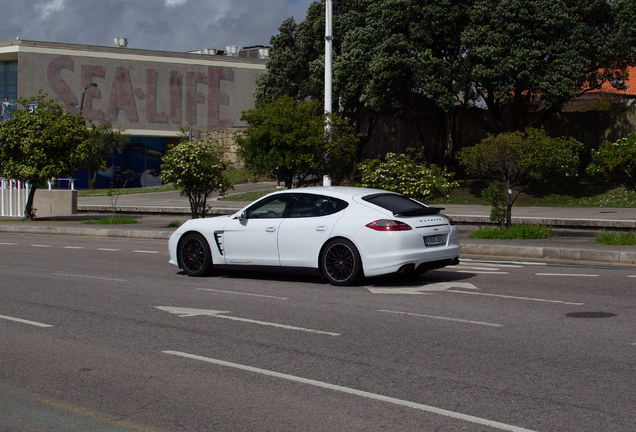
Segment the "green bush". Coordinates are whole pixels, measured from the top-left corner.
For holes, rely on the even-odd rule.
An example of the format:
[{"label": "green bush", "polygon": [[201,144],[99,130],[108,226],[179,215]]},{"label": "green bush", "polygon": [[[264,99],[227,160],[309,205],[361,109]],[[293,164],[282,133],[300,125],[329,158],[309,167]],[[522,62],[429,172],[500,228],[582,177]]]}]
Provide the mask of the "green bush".
[{"label": "green bush", "polygon": [[382,189],[403,194],[424,203],[428,203],[434,200],[447,199],[452,191],[459,186],[459,182],[451,180],[455,174],[433,164],[429,166],[418,163],[408,154],[387,153],[384,161],[377,160],[367,160],[358,166],[362,176],[361,187]]},{"label": "green bush", "polygon": [[223,194],[233,186],[224,175],[231,163],[224,159],[224,147],[208,135],[206,140],[187,142],[182,142],[175,146],[171,147],[162,159],[161,178],[164,183],[174,182],[177,187],[181,189],[181,195],[188,196],[191,209],[192,218],[205,217],[208,209],[207,199],[215,190]]},{"label": "green bush", "polygon": [[596,237],[596,242],[601,244],[616,245],[636,245],[636,232],[632,231],[626,232],[610,232],[603,230],[600,235]]},{"label": "green bush", "polygon": [[615,142],[606,142],[600,146],[598,150],[592,152],[592,163],[587,167],[586,171],[589,175],[593,175],[605,178],[608,181],[620,184],[633,191],[636,191],[636,132]]},{"label": "green bush", "polygon": [[469,236],[470,238],[489,239],[543,239],[547,238],[552,228],[553,227],[542,225],[528,224],[522,223],[524,224],[516,224],[509,227],[503,226],[494,228],[492,227],[481,227],[476,231],[472,232]]},{"label": "green bush", "polygon": [[510,191],[507,204],[507,225],[511,225],[511,210],[517,198],[534,183],[554,183],[568,177],[577,176],[579,163],[578,155],[583,146],[577,141],[571,138],[556,138],[548,137],[539,130],[528,127],[525,131],[506,132],[498,135],[490,135],[479,143],[471,147],[464,148],[459,154],[460,163],[465,167],[467,172],[477,178],[499,180],[505,183],[506,189]]}]

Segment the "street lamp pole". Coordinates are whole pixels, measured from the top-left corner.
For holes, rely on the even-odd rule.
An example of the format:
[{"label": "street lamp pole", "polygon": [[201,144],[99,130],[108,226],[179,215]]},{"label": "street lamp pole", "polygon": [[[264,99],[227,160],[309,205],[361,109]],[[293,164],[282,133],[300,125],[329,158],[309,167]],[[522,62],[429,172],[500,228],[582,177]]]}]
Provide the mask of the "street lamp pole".
[{"label": "street lamp pole", "polygon": [[85,86],[82,92],[81,102],[80,103],[79,114],[82,115],[84,100],[85,91],[90,87],[97,87],[99,86],[95,83],[90,83],[86,86]]},{"label": "street lamp pole", "polygon": [[[325,27],[325,67],[324,112],[330,115],[332,114],[332,50],[333,46],[332,23],[332,0],[325,0],[326,9],[325,14],[326,18]],[[326,174],[323,178],[323,186],[331,186],[331,178]],[[325,124],[325,131],[328,136],[331,133],[329,124]]]}]

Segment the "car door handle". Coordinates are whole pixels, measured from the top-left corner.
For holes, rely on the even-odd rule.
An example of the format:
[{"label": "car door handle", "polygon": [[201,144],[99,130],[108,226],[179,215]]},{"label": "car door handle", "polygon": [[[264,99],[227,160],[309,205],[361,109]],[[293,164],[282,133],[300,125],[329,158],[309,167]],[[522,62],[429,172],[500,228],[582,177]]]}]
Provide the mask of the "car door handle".
[{"label": "car door handle", "polygon": [[274,227],[269,227],[264,229],[266,230],[264,231],[269,232],[276,232],[276,228]]},{"label": "car door handle", "polygon": [[318,231],[326,231],[328,227],[326,226],[319,226],[315,228],[317,232]]}]

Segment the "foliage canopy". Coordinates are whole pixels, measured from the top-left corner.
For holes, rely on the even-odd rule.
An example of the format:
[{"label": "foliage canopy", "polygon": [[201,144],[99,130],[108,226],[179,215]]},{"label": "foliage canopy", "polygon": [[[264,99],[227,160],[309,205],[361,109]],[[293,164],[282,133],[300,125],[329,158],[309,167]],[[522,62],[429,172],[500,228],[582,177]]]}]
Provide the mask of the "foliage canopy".
[{"label": "foliage canopy", "polygon": [[[444,113],[459,110],[475,119],[489,133],[524,130],[528,127],[539,127],[565,103],[606,83],[618,89],[624,88],[628,66],[636,64],[636,0],[571,1],[565,0],[333,0],[333,34],[339,41],[334,50],[333,105],[358,133],[364,132],[362,145],[368,142],[380,114],[393,114],[408,118],[418,124],[430,118],[432,111],[442,126],[449,119]],[[308,98],[322,100],[324,93],[324,1],[310,4],[304,21],[297,23],[291,18],[282,23],[278,34],[272,37],[268,73],[259,77],[256,95],[258,101],[271,101],[285,94],[302,101]],[[447,123],[444,135],[433,141],[439,143],[449,139],[451,127]],[[442,147],[428,154],[443,154]]]},{"label": "foliage canopy", "polygon": [[0,123],[0,176],[31,183],[32,187],[26,204],[25,213],[27,219],[33,218],[33,198],[38,185],[43,184],[50,179],[74,175],[77,169],[87,166],[94,154],[95,149],[83,117],[66,112],[56,99],[46,100],[47,95],[40,92],[38,96],[27,98],[19,98],[18,104],[27,107],[29,103],[38,103],[37,107],[30,112],[26,109],[18,109],[10,119]]},{"label": "foliage canopy", "polygon": [[169,149],[162,159],[161,180],[165,183],[174,182],[177,187],[181,189],[181,195],[189,196],[192,218],[205,218],[207,211],[207,199],[214,191],[218,191],[222,194],[234,186],[225,178],[224,173],[230,165],[230,162],[224,159],[224,148],[216,141],[209,138],[192,142],[184,141]]},{"label": "foliage canopy", "polygon": [[408,154],[400,154],[388,153],[383,161],[377,159],[365,162],[359,165],[362,178],[361,183],[362,187],[382,189],[403,194],[424,203],[429,203],[435,200],[448,198],[453,190],[459,186],[459,182],[451,180],[454,174],[443,168],[433,165],[420,164]]},{"label": "foliage canopy", "polygon": [[569,176],[576,176],[579,164],[579,153],[583,147],[581,143],[571,138],[550,138],[537,129],[529,128],[522,132],[508,132],[489,136],[477,145],[463,149],[459,155],[460,162],[466,169],[468,173],[480,178],[503,181],[508,192],[507,225],[511,225],[511,208],[521,192],[525,191],[534,182],[553,182]]},{"label": "foliage canopy", "polygon": [[587,167],[586,172],[591,175],[600,176],[611,182],[620,184],[631,190],[636,192],[636,132],[615,142],[606,142],[600,146],[598,150],[592,152],[592,163]]},{"label": "foliage canopy", "polygon": [[[289,96],[285,96],[268,103],[260,103],[257,108],[243,113],[242,119],[253,126],[245,131],[244,136],[235,138],[239,147],[237,153],[243,159],[246,166],[258,175],[273,176],[285,181],[287,188],[291,188],[295,180],[299,185],[320,179],[325,175],[340,179],[344,167],[351,161],[354,148],[358,138],[345,123],[334,117],[330,117],[322,112],[322,105],[319,101],[307,102],[299,102]],[[329,132],[325,131],[325,124],[329,124]]]}]

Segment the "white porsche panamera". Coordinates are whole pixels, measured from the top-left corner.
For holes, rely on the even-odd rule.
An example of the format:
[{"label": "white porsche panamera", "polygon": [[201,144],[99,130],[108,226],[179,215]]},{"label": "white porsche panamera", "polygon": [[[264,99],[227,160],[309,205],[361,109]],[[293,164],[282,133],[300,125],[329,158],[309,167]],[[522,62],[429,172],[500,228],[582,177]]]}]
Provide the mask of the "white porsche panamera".
[{"label": "white porsche panamera", "polygon": [[334,285],[351,285],[362,275],[369,277],[401,272],[419,273],[459,263],[458,230],[447,217],[440,213],[440,209],[427,206],[400,194],[374,189],[347,187],[310,187],[273,192],[232,215],[190,220],[181,225],[169,239],[170,263],[177,266],[190,276],[204,276],[214,268],[313,272],[321,275]]}]

